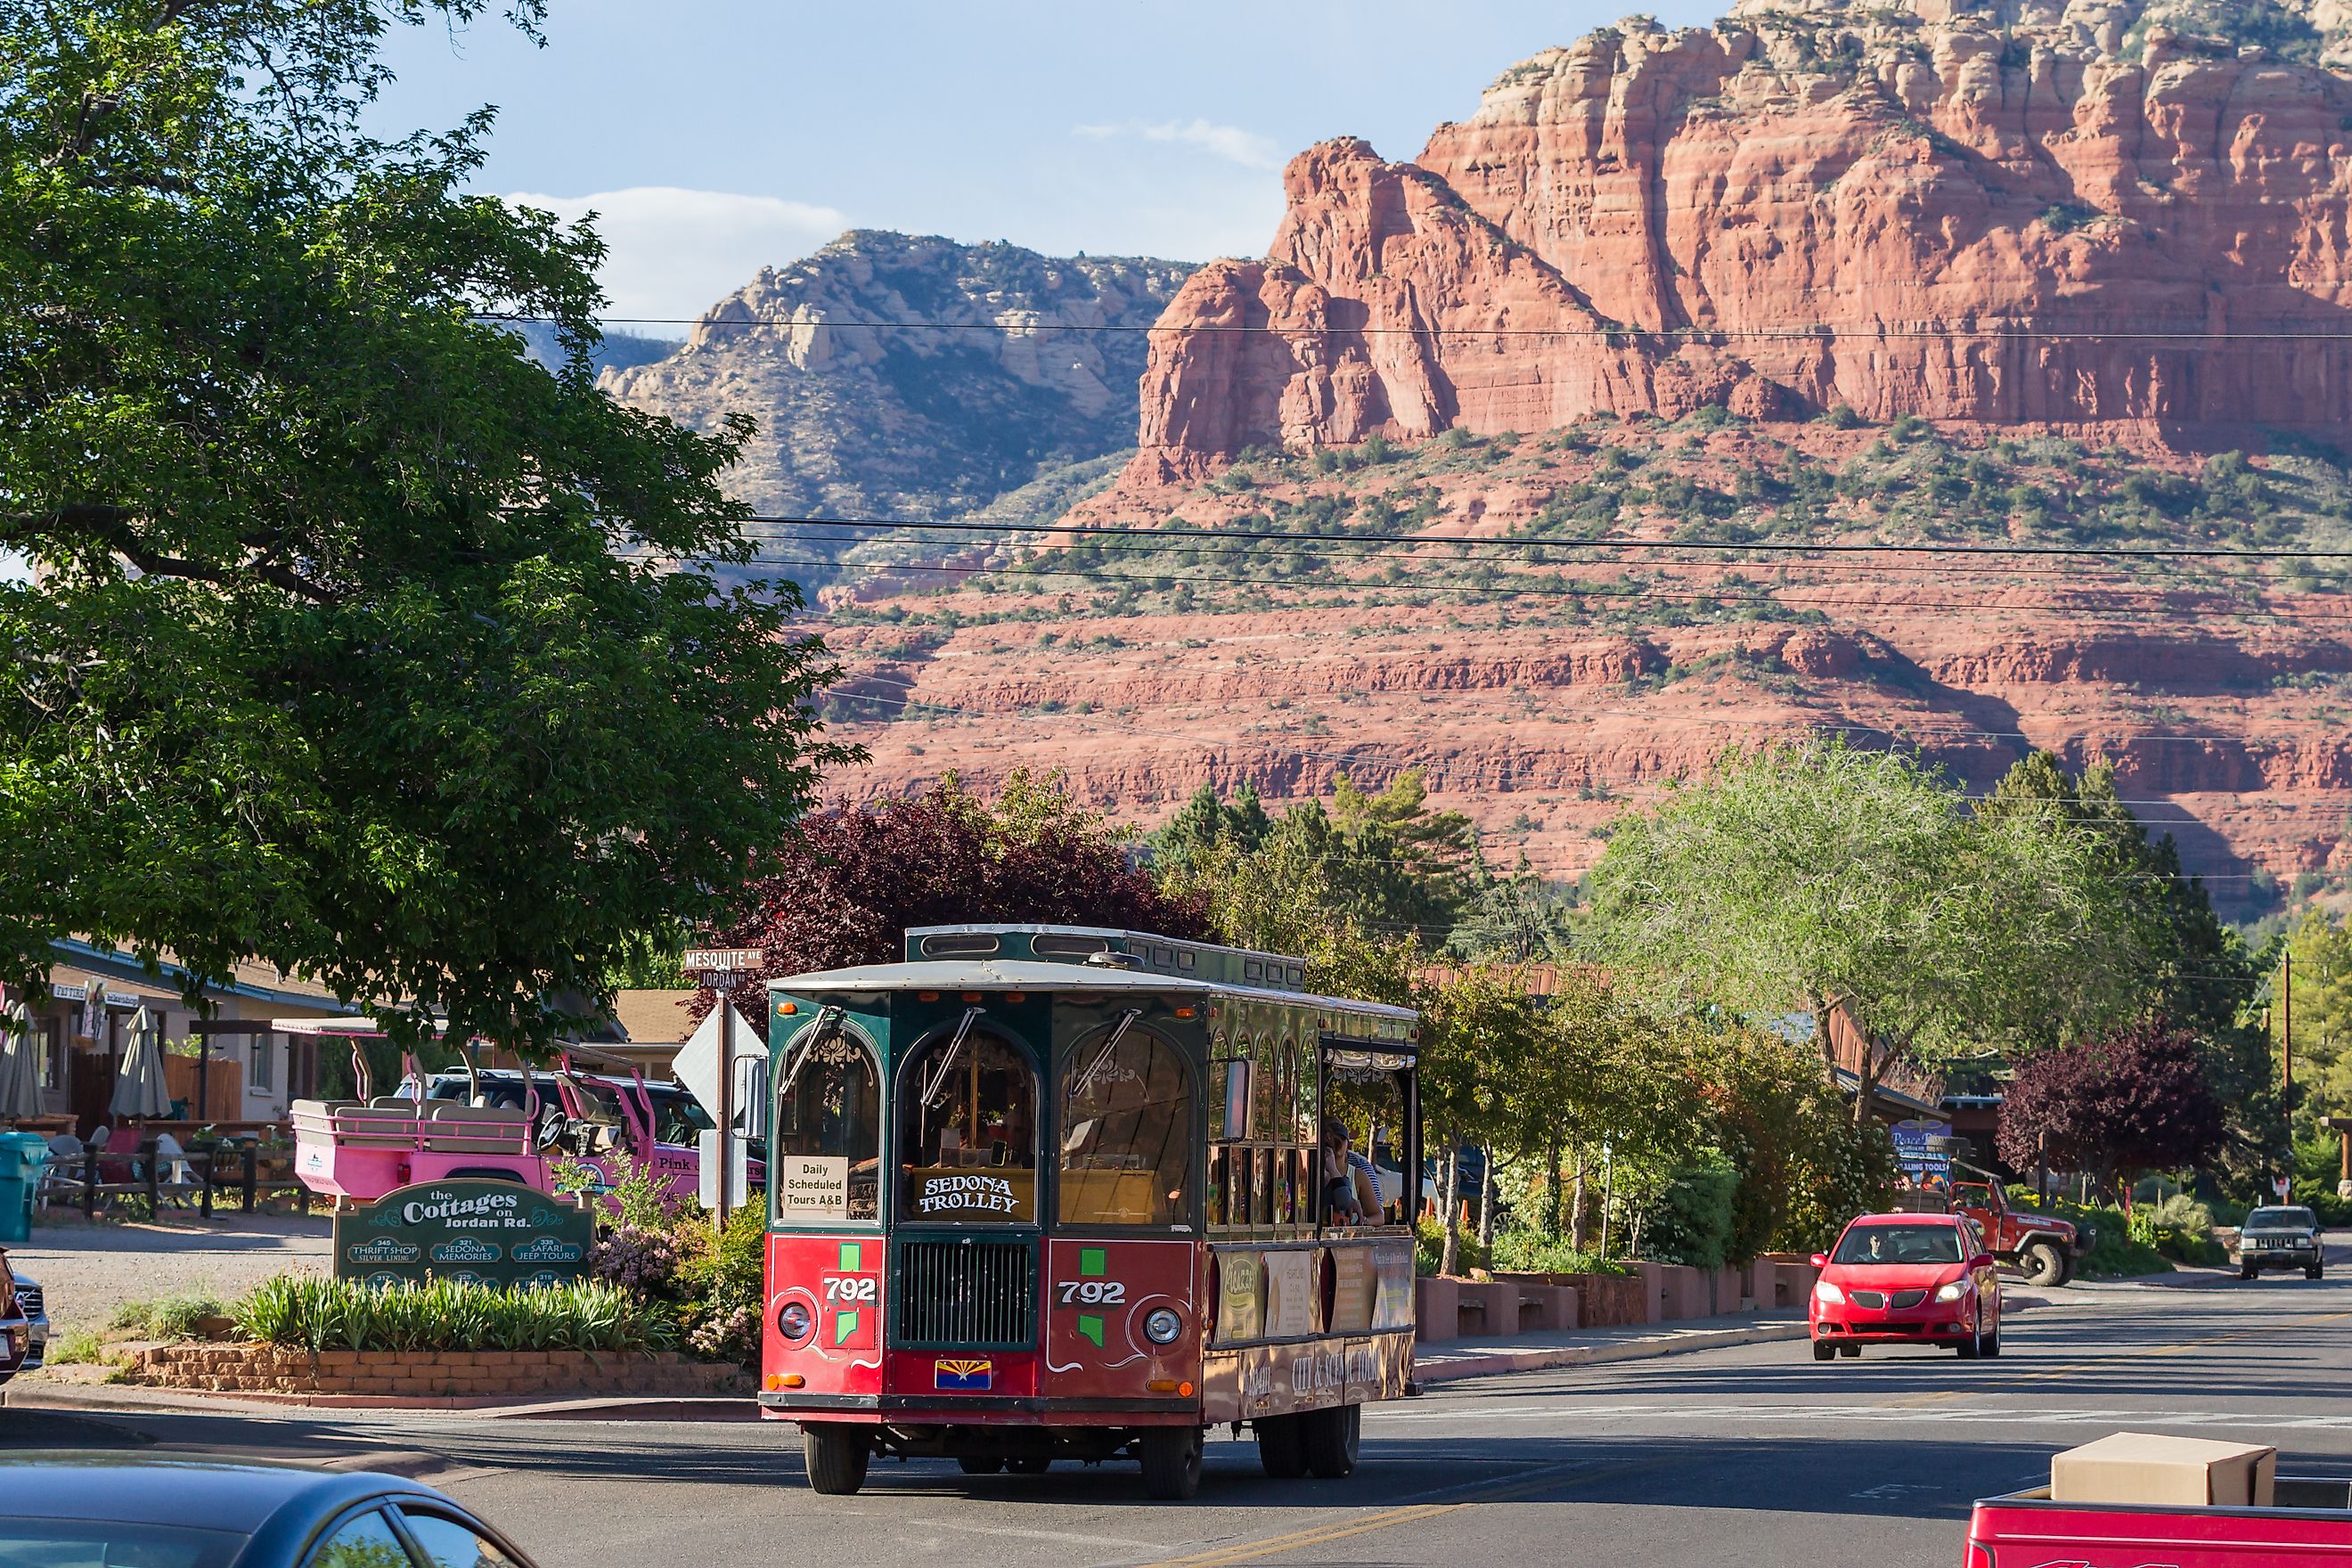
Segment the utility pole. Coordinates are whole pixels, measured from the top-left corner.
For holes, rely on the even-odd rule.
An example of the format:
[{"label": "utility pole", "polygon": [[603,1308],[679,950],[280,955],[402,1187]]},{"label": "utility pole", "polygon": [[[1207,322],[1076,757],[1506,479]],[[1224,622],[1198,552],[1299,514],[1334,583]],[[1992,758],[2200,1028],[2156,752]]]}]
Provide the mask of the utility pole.
[{"label": "utility pole", "polygon": [[2292,1067],[2292,948],[2283,952],[2282,1015],[2282,1092],[2283,1107],[2291,1116],[2293,1082]]}]

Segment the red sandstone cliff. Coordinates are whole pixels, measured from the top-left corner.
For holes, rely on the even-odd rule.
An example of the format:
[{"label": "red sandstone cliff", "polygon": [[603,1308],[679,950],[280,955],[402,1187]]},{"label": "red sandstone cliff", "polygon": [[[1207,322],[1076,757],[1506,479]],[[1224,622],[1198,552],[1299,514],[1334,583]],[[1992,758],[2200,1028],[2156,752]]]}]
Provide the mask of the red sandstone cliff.
[{"label": "red sandstone cliff", "polygon": [[1324,445],[1439,430],[1549,429],[1593,411],[1679,413],[1707,402],[1763,417],[1845,405],[1875,420],[1906,414],[1996,424],[2335,427],[2352,416],[2352,82],[2333,71],[2151,26],[2130,37],[2134,8],[2113,4],[1955,16],[1923,0],[1918,13],[1754,10],[1703,30],[1607,29],[1507,71],[1466,121],[1439,127],[1415,163],[1389,163],[1352,138],[1309,148],[1286,170],[1287,212],[1262,261],[1213,263],[1188,280],[1151,333],[1136,477],[1185,478],[1250,444]]}]

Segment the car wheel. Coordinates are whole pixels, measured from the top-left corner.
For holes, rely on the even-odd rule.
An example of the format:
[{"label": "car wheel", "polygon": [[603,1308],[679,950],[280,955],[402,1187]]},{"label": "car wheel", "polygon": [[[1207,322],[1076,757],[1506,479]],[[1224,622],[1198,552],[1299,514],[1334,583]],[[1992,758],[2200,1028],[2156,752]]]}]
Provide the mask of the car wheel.
[{"label": "car wheel", "polygon": [[2064,1259],[2057,1248],[2048,1241],[2037,1241],[2028,1245],[2021,1253],[2021,1268],[2028,1282],[2046,1289],[2063,1284],[2066,1272]]},{"label": "car wheel", "polygon": [[1000,1457],[989,1456],[965,1456],[958,1458],[957,1465],[962,1472],[969,1475],[992,1475],[999,1473],[1005,1468],[1005,1460]]},{"label": "car wheel", "polygon": [[1261,1465],[1265,1476],[1277,1479],[1295,1479],[1305,1476],[1307,1468],[1301,1417],[1294,1415],[1257,1418],[1254,1425]]},{"label": "car wheel", "polygon": [[804,1466],[812,1490],[824,1495],[854,1495],[860,1489],[866,1473],[870,1451],[865,1434],[857,1428],[826,1425],[814,1425],[803,1427]]},{"label": "car wheel", "polygon": [[2323,1279],[2324,1269],[2322,1266],[2315,1265],[2305,1268],[2305,1279],[2312,1280],[2317,1280]]},{"label": "car wheel", "polygon": [[1146,1494],[1156,1501],[1187,1501],[1196,1494],[1202,1467],[1203,1434],[1198,1427],[1159,1427],[1146,1432],[1138,1444]]},{"label": "car wheel", "polygon": [[1986,1358],[1998,1358],[2000,1352],[2000,1331],[1997,1322],[1991,1333],[1985,1341],[1980,1353]]},{"label": "car wheel", "polygon": [[2258,1270],[2251,1265],[2242,1265],[2240,1278],[2242,1281],[2256,1279]]},{"label": "car wheel", "polygon": [[1303,1447],[1308,1468],[1318,1479],[1337,1479],[1350,1476],[1357,1465],[1360,1447],[1361,1405],[1350,1404],[1311,1412],[1302,1416]]},{"label": "car wheel", "polygon": [[1968,1337],[1954,1345],[1959,1359],[1977,1359],[1981,1353],[1983,1342],[1981,1318],[1980,1312]]},{"label": "car wheel", "polygon": [[1816,1341],[1812,1346],[1813,1359],[1817,1362],[1829,1362],[1835,1358],[1839,1347],[1825,1342]]}]

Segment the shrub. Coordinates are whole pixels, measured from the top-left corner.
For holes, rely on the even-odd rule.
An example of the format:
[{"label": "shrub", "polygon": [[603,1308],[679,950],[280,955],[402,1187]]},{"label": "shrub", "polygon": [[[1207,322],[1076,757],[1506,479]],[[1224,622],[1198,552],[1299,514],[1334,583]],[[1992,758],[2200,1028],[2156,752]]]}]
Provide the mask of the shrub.
[{"label": "shrub", "polygon": [[1566,1237],[1548,1237],[1533,1227],[1502,1231],[1497,1235],[1492,1252],[1492,1267],[1498,1270],[1531,1273],[1578,1273],[1620,1275],[1629,1272],[1622,1265],[1588,1250],[1578,1250]]},{"label": "shrub", "polygon": [[260,1284],[230,1311],[241,1335],[247,1340],[320,1351],[546,1351],[637,1352],[667,1348],[675,1337],[666,1316],[607,1281],[584,1280],[542,1289],[508,1289],[444,1279],[377,1289],[358,1281],[283,1275]]},{"label": "shrub", "polygon": [[1660,1197],[1649,1210],[1643,1239],[1644,1253],[1652,1259],[1715,1269],[1725,1265],[1733,1228],[1733,1201],[1738,1173],[1724,1156],[1711,1152],[1703,1161],[1673,1172]]},{"label": "shrub", "polygon": [[[1442,1224],[1436,1218],[1424,1218],[1416,1224],[1415,1268],[1418,1276],[1437,1277],[1443,1258],[1444,1232]],[[1465,1229],[1459,1241],[1457,1269],[1465,1274],[1471,1270],[1494,1267],[1486,1249],[1480,1245],[1474,1231]]]},{"label": "shrub", "polygon": [[209,1293],[194,1292],[126,1303],[118,1308],[109,1321],[110,1330],[138,1338],[163,1340],[187,1338],[194,1333],[197,1323],[204,1319],[229,1315],[229,1305]]}]

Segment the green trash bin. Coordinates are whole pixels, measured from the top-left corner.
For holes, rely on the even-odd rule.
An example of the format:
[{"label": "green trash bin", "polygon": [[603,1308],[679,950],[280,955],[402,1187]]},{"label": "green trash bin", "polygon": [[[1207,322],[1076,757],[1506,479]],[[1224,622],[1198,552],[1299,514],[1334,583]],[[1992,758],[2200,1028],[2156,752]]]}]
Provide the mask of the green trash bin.
[{"label": "green trash bin", "polygon": [[34,1133],[0,1133],[0,1245],[29,1241],[34,1195],[40,1173],[49,1159],[46,1140]]}]

